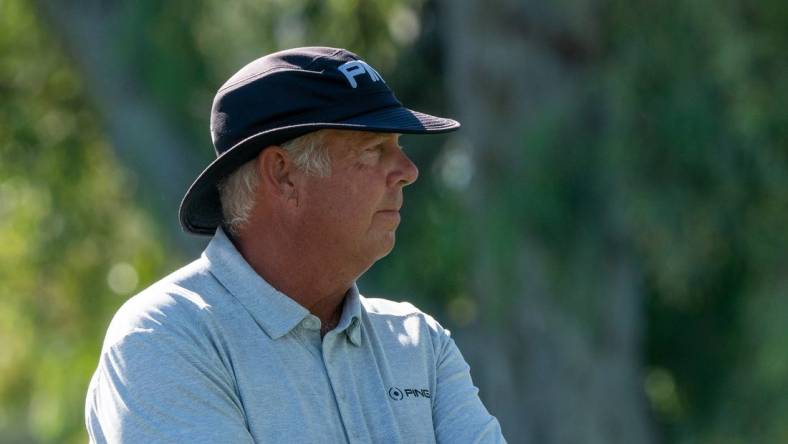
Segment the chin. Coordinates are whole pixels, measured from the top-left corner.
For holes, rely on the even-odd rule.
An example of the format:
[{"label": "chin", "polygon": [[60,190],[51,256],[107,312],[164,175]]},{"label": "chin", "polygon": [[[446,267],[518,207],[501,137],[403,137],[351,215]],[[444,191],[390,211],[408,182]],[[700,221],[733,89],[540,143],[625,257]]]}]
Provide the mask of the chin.
[{"label": "chin", "polygon": [[379,260],[388,255],[393,249],[395,245],[395,235],[393,231],[384,238],[380,240],[378,245],[376,249],[376,253],[374,256],[375,261]]}]

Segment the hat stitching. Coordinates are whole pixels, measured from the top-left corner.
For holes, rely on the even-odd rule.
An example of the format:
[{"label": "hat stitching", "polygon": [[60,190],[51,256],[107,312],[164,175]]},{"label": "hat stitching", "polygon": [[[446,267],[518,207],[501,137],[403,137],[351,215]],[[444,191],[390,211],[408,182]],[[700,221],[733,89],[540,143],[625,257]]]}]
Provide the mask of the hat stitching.
[{"label": "hat stitching", "polygon": [[299,72],[304,72],[320,59],[331,57],[343,51],[342,49],[338,49],[333,53],[329,55],[320,55],[316,57],[303,67],[296,70],[292,64],[273,66],[266,70],[249,76],[238,80],[230,84],[225,85],[216,92],[221,92],[227,89],[250,80],[257,78],[276,70]]},{"label": "hat stitching", "polygon": [[290,65],[281,65],[279,66],[273,66],[266,70],[249,76],[238,80],[230,84],[225,85],[220,88],[217,92],[221,92],[227,89],[237,85],[262,76],[269,73],[273,71],[287,71],[300,72],[304,70],[300,69],[295,69]]},{"label": "hat stitching", "polygon": [[306,69],[310,67],[314,64],[319,60],[322,59],[332,57],[344,51],[343,49],[336,49],[334,52],[328,55],[319,55],[315,57],[312,61],[305,65],[303,69]]}]

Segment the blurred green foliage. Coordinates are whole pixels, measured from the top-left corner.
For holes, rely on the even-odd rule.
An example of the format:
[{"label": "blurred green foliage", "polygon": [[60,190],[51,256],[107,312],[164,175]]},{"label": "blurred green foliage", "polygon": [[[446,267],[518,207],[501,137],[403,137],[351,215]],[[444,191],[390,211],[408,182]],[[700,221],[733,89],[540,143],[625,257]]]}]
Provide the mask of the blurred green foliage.
[{"label": "blurred green foliage", "polygon": [[646,387],[658,417],[672,441],[713,443],[788,442],[788,328],[788,193],[788,114],[784,105],[788,100],[788,6],[783,2],[676,2],[635,6],[626,2],[613,3],[604,26],[612,53],[602,68],[613,99],[611,132],[604,137],[610,149],[606,172],[623,185],[611,199],[629,226],[648,280],[648,364],[651,368]]},{"label": "blurred green foliage", "polygon": [[[788,442],[788,229],[788,57],[788,6],[776,0],[755,3],[701,1],[642,4],[614,1],[601,7],[591,95],[602,94],[611,108],[598,128],[589,117],[589,128],[561,152],[551,149],[563,122],[545,121],[540,130],[523,136],[534,156],[527,162],[533,184],[511,183],[503,192],[515,193],[523,205],[495,218],[498,250],[507,255],[509,233],[527,229],[549,247],[563,251],[579,223],[595,224],[593,212],[601,206],[614,208],[622,232],[635,247],[648,288],[645,390],[666,441],[686,443]],[[129,296],[187,260],[164,249],[156,219],[135,205],[135,182],[116,160],[102,127],[101,113],[90,104],[82,79],[53,32],[27,0],[0,1],[0,313],[0,442],[85,442],[82,402],[111,314]],[[208,146],[207,117],[214,90],[243,63],[277,49],[305,44],[348,47],[373,63],[408,105],[440,114],[445,106],[440,63],[442,51],[435,3],[418,0],[241,0],[232,4],[208,0],[144,1],[124,3],[123,24],[116,31],[117,47],[149,92],[193,140],[203,140],[194,155],[203,155]],[[423,174],[418,186],[409,187],[398,249],[365,277],[368,290],[404,298],[414,296],[424,309],[446,313],[451,328],[474,322],[480,314],[468,292],[467,271],[474,253],[467,250],[463,197],[462,157],[452,155],[457,139],[403,139]],[[599,181],[619,184],[611,195],[599,195]],[[432,144],[445,149],[420,150]]]},{"label": "blurred green foliage", "polygon": [[0,3],[0,89],[3,98],[0,113],[0,293],[0,442],[85,442],[83,408],[85,391],[110,316],[125,298],[165,270],[165,260],[176,261],[177,257],[166,257],[156,241],[156,228],[135,206],[132,189],[124,179],[123,168],[116,164],[102,132],[99,115],[87,102],[81,80],[27,2],[13,0]]}]

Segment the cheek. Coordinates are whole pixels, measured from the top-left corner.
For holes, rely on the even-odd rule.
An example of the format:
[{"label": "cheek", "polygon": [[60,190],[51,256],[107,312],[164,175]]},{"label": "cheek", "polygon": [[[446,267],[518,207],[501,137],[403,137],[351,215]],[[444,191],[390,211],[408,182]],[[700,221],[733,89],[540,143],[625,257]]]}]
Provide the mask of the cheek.
[{"label": "cheek", "polygon": [[362,162],[355,162],[351,164],[335,164],[332,168],[334,174],[327,178],[312,177],[306,185],[304,203],[323,213],[324,217],[328,216],[344,218],[362,219],[368,222],[372,217],[372,213],[377,210],[383,201],[387,190],[385,172],[383,168],[367,165]]},{"label": "cheek", "polygon": [[364,213],[368,212],[363,193],[364,189],[351,182],[339,181],[326,181],[322,182],[316,181],[314,185],[307,190],[302,200],[304,216],[315,221],[320,221],[326,228],[333,227],[332,231],[340,230],[344,227],[349,228],[360,223],[364,218]]}]

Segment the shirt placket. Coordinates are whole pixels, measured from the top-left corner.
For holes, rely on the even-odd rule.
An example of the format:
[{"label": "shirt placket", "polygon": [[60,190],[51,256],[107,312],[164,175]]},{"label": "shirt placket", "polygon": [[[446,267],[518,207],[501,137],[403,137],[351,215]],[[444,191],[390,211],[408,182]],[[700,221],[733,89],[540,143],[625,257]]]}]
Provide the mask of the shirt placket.
[{"label": "shirt placket", "polygon": [[[347,345],[347,338],[344,332],[331,331],[323,337],[322,350],[323,362],[326,369],[340,414],[347,439],[350,443],[365,442],[365,434],[358,422],[358,410],[351,404],[353,385],[353,381],[349,380],[342,367],[344,363],[337,359],[334,359],[334,355],[342,351]],[[351,357],[343,354],[342,359],[348,359]]]}]

